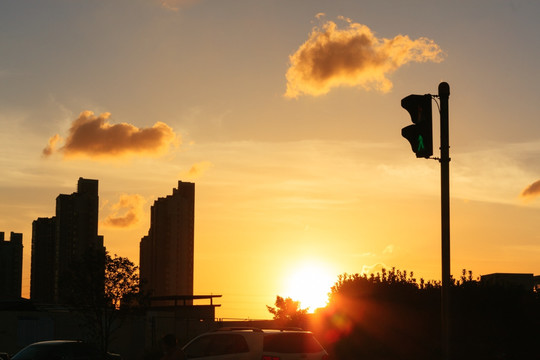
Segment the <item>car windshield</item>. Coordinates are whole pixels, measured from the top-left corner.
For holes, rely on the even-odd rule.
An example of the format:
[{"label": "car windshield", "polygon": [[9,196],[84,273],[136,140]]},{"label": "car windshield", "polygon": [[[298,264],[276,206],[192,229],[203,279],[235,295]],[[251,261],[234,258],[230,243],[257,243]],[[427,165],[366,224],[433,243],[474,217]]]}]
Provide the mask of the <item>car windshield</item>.
[{"label": "car windshield", "polygon": [[100,359],[101,357],[98,350],[88,344],[79,342],[52,342],[50,343],[38,343],[30,345],[23,349],[14,356],[11,360],[68,360],[66,359],[75,360],[81,360]]},{"label": "car windshield", "polygon": [[232,354],[237,354],[249,352],[249,348],[243,336],[239,334],[212,334],[210,335],[202,336],[189,344],[183,349],[187,358],[195,358],[209,356],[218,356]]},{"label": "car windshield", "polygon": [[317,341],[311,333],[293,333],[281,332],[279,333],[265,335],[263,349],[266,352],[291,353],[316,353],[323,350],[322,346]]},{"label": "car windshield", "polygon": [[28,346],[20,351],[12,357],[12,360],[43,360],[48,359],[55,360],[60,359],[61,356],[53,354],[55,348],[54,346],[42,344],[40,345],[35,344]]}]

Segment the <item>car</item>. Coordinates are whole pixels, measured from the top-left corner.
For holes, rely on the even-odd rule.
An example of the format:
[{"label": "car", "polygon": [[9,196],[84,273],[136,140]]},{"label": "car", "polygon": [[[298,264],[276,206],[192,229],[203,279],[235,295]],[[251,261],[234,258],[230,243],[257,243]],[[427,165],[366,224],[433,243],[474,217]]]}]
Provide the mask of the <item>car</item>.
[{"label": "car", "polygon": [[98,348],[89,343],[76,340],[53,340],[51,341],[47,341],[37,342],[27,346],[21,350],[10,359],[13,360],[120,360],[120,355],[108,353],[103,354]]},{"label": "car", "polygon": [[283,329],[273,330],[247,327],[243,328],[222,328],[198,336],[186,344],[182,349],[187,359],[210,360],[323,360],[328,360],[328,354],[311,332],[299,329]]}]

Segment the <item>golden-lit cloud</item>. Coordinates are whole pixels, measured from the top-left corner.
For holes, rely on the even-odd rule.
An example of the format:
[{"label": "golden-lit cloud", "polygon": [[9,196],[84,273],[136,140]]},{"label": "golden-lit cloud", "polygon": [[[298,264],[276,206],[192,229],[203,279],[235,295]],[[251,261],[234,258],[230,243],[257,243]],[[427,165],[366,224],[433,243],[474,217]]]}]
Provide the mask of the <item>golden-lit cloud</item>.
[{"label": "golden-lit cloud", "polygon": [[540,180],[539,180],[529,185],[521,192],[520,196],[523,198],[532,198],[540,196]]},{"label": "golden-lit cloud", "polygon": [[[349,19],[339,17],[348,25],[343,29],[339,29],[336,23],[332,21],[328,21],[313,29],[307,41],[299,47],[297,51],[289,57],[290,66],[286,74],[287,86],[285,97],[295,98],[303,94],[317,96],[328,93],[330,89],[338,86],[361,87],[367,89],[375,89],[382,92],[389,92],[394,84],[386,77],[405,64],[411,62],[441,62],[443,58],[443,53],[440,47],[434,41],[424,37],[413,40],[406,35],[398,35],[391,39],[379,38],[365,25],[353,22]],[[318,14],[316,18],[320,19],[324,14]]]},{"label": "golden-lit cloud", "polygon": [[60,136],[61,135],[56,134],[50,138],[48,142],[48,145],[43,149],[42,154],[46,157],[52,154],[56,149],[57,144],[62,140]]},{"label": "golden-lit cloud", "polygon": [[[152,156],[161,155],[168,151],[171,146],[177,144],[179,139],[171,128],[166,123],[156,122],[151,128],[139,128],[127,123],[109,124],[110,113],[104,113],[96,117],[92,111],[83,111],[72,124],[64,145],[56,151],[63,153],[64,157],[75,157],[80,156],[94,158],[112,158],[133,155]],[[52,154],[61,138],[58,134],[49,139],[47,147],[42,151],[46,157]]]},{"label": "golden-lit cloud", "polygon": [[198,163],[193,164],[189,171],[184,175],[191,178],[197,178],[203,175],[207,170],[213,166],[212,162],[207,161],[203,161]]},{"label": "golden-lit cloud", "polygon": [[137,224],[143,213],[143,206],[145,202],[144,198],[138,194],[134,194],[130,195],[126,194],[122,194],[118,202],[110,206],[111,212],[102,223],[104,226],[118,228],[128,228]]}]

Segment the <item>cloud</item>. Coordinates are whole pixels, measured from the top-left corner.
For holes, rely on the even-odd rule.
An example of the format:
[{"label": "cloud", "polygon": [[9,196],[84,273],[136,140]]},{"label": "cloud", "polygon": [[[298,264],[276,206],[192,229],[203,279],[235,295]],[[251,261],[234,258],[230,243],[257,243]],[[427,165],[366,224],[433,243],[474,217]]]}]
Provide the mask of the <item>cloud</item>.
[{"label": "cloud", "polygon": [[48,144],[43,150],[42,153],[42,155],[46,157],[51,155],[56,149],[57,144],[62,140],[60,136],[61,135],[56,134],[49,139]]},{"label": "cloud", "polygon": [[[107,158],[133,155],[154,156],[163,154],[173,145],[177,143],[179,139],[171,128],[163,122],[157,122],[150,128],[138,128],[128,123],[112,124],[108,122],[111,113],[104,113],[96,117],[92,111],[83,111],[72,124],[65,142],[64,146],[58,149],[66,158],[81,156],[93,158]],[[49,143],[43,151],[44,157],[52,154],[61,138],[58,134],[49,139]]]},{"label": "cloud", "polygon": [[[368,90],[372,88],[382,92],[389,92],[394,84],[386,77],[405,64],[411,62],[441,62],[443,58],[443,53],[440,47],[434,41],[424,37],[412,40],[406,35],[397,35],[393,39],[377,38],[367,26],[358,23],[354,23],[349,19],[340,17],[348,26],[344,29],[339,29],[336,23],[328,20],[319,27],[314,27],[307,41],[299,47],[295,53],[289,56],[290,66],[286,74],[287,86],[285,97],[295,98],[303,94],[317,96],[328,93],[330,89],[338,86],[361,87]],[[321,18],[323,14],[318,14],[317,18]]]},{"label": "cloud", "polygon": [[390,244],[392,245],[385,246],[387,247],[383,250],[383,254],[392,254],[394,251],[394,247],[395,249],[394,245]]},{"label": "cloud", "polygon": [[110,207],[112,212],[102,223],[104,226],[118,228],[126,228],[131,227],[137,224],[143,212],[143,206],[145,202],[144,198],[138,194],[134,194],[130,195],[126,194],[122,194],[118,202]]},{"label": "cloud", "polygon": [[207,161],[203,161],[193,165],[187,173],[186,176],[192,178],[197,178],[203,175],[207,170],[213,166],[212,162]]},{"label": "cloud", "polygon": [[381,273],[382,271],[382,269],[388,269],[388,267],[383,263],[375,263],[377,264],[369,265],[363,265],[361,272],[361,275],[368,275],[372,274]]},{"label": "cloud", "polygon": [[520,196],[523,198],[533,198],[539,196],[540,196],[540,180],[537,181],[529,185],[521,192]]}]

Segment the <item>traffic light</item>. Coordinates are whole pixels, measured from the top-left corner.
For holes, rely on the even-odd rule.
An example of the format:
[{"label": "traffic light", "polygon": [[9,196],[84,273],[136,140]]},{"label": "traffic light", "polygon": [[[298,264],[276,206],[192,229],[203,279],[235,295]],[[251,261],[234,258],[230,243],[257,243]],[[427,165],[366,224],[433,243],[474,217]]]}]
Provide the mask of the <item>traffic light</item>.
[{"label": "traffic light", "polygon": [[432,118],[431,95],[428,94],[424,95],[409,95],[401,100],[401,106],[409,112],[413,125],[410,125],[402,129],[402,136],[410,142],[413,152],[415,153],[417,158],[429,158],[433,153],[432,128]]}]

